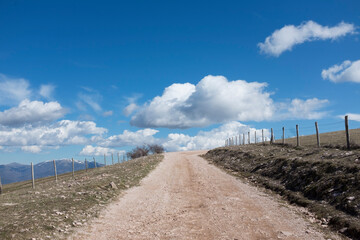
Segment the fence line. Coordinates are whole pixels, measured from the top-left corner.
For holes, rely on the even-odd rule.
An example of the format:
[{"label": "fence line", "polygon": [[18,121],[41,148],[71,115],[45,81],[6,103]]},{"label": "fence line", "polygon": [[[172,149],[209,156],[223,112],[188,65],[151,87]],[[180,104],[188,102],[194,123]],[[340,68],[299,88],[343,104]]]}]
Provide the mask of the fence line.
[{"label": "fence line", "polygon": [[[310,126],[301,127],[297,124],[294,128],[287,128],[287,131],[285,131],[285,127],[282,127],[282,134],[278,134],[281,136],[281,144],[285,144],[286,135],[285,132],[290,132],[294,131],[296,138],[296,146],[301,146],[301,137],[307,137],[309,136],[300,135],[300,133],[303,129],[308,130]],[[251,131],[246,133],[247,137],[247,141],[245,141],[245,133],[242,133],[242,142],[240,139],[241,134],[239,134],[239,141],[234,143],[233,138],[234,137],[230,137],[225,140],[225,146],[243,145],[247,144],[251,144]],[[350,150],[352,143],[350,138],[349,121],[348,116],[345,116],[345,128],[343,131],[345,131],[344,137],[346,138],[346,148]],[[264,137],[264,129],[261,130],[262,134],[261,139],[261,143],[265,144],[267,141],[271,144],[276,143],[275,132],[272,127],[270,130],[270,137],[269,142]],[[310,128],[315,129],[315,135],[316,143],[315,143],[317,147],[321,147],[319,124],[316,120],[315,127],[313,126]],[[331,126],[339,125],[340,123],[344,123],[343,121],[336,121],[338,122],[325,123],[322,125],[320,127],[325,126],[325,128]],[[258,140],[257,130],[255,130],[253,135],[254,137],[254,142],[256,145],[259,141]],[[288,139],[287,143],[292,142],[289,140],[293,139],[293,135],[291,138],[288,134],[287,140]],[[325,132],[328,133],[330,132]],[[312,135],[314,134],[309,134]]]},{"label": "fence line", "polygon": [[[72,164],[72,177],[75,178],[75,173],[78,171],[84,170],[87,171],[88,169],[88,162],[86,158],[85,159],[84,163],[85,165],[85,169],[81,169],[76,171],[75,170],[74,158],[71,158]],[[35,176],[34,165],[32,161],[30,165],[31,173],[32,189],[35,189],[35,185],[36,181]],[[58,177],[57,170],[56,162],[54,159],[53,161],[54,179],[56,183],[58,181]],[[118,164],[122,163],[128,160],[126,157],[126,155],[124,152],[123,157],[121,161],[119,153],[117,153],[118,157]],[[0,178],[0,194],[4,193],[3,192],[3,188],[1,180],[1,175]],[[99,167],[97,166],[95,157],[93,157],[94,164],[94,168],[95,168]],[[106,167],[106,154],[104,154],[104,167]],[[112,165],[115,165],[113,159],[113,152],[112,155]],[[70,172],[66,172],[63,174],[68,173]]]}]

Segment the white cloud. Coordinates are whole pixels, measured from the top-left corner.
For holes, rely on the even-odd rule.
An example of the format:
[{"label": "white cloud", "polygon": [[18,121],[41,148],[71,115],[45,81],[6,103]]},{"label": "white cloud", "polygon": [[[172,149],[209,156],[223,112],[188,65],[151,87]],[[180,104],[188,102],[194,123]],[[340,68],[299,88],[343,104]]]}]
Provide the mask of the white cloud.
[{"label": "white cloud", "polygon": [[[201,131],[195,136],[191,136],[183,134],[175,133],[169,134],[167,139],[163,141],[163,145],[167,151],[185,151],[203,149],[210,149],[222,146],[225,144],[225,139],[228,139],[230,137],[237,137],[241,134],[240,138],[242,139],[242,134],[246,134],[246,142],[247,140],[249,130],[251,133],[251,141],[254,142],[255,135],[254,134],[255,130],[257,133],[257,142],[261,141],[262,135],[261,137],[262,131],[234,121],[233,121],[220,126],[209,131]],[[268,139],[270,135],[268,130],[264,128],[264,137]]]},{"label": "white cloud", "polygon": [[103,116],[105,117],[112,116],[113,115],[113,111],[109,110],[111,111],[107,111],[103,112]]},{"label": "white cloud", "polygon": [[89,92],[85,93],[80,93],[78,94],[79,102],[76,104],[79,109],[84,111],[85,109],[86,111],[86,106],[90,106],[93,110],[99,113],[102,112],[102,107],[101,107],[99,102],[101,101],[102,97],[100,94],[95,92],[90,89],[86,88],[83,88]]},{"label": "white cloud", "polygon": [[87,156],[101,156],[105,155],[114,154],[115,155],[119,153],[121,155],[125,153],[125,151],[102,147],[97,146],[93,147],[92,145],[88,145],[84,147],[80,153],[80,155]]},{"label": "white cloud", "polygon": [[41,147],[37,146],[24,146],[20,148],[22,149],[21,150],[25,151],[26,152],[37,153],[41,152],[42,148],[41,150]]},{"label": "white cloud", "polygon": [[0,105],[12,105],[17,104],[21,101],[25,99],[30,97],[32,93],[30,89],[29,88],[29,82],[26,80],[22,78],[12,78],[8,77],[3,74],[0,74]]},{"label": "white cloud", "polygon": [[30,101],[25,99],[16,107],[11,108],[0,113],[0,125],[11,126],[18,126],[26,124],[35,124],[49,122],[63,117],[66,112],[61,106],[58,102],[50,102],[46,103],[39,101]]},{"label": "white cloud", "polygon": [[356,121],[360,122],[360,114],[348,113],[344,115],[339,115],[338,117],[342,119],[345,119],[343,118],[347,115],[349,120]]},{"label": "white cloud", "polygon": [[360,60],[359,60],[352,62],[348,60],[347,60],[342,63],[343,64],[337,65],[335,65],[327,69],[322,70],[321,74],[323,79],[328,79],[333,82],[353,82],[360,83]]},{"label": "white cloud", "polygon": [[355,26],[352,24],[342,22],[337,25],[333,27],[323,26],[313,21],[307,21],[298,26],[291,25],[287,25],[280,29],[274,31],[271,36],[269,36],[266,38],[264,43],[259,43],[258,45],[262,53],[269,54],[269,55],[278,56],[285,51],[290,50],[296,45],[301,44],[308,41],[323,40],[329,39],[334,40],[338,38],[346,35],[355,33]]},{"label": "white cloud", "polygon": [[315,119],[320,119],[326,116],[328,113],[327,111],[320,111],[330,103],[327,99],[322,99],[313,98],[304,100],[300,99],[294,99],[289,103],[282,103],[278,104],[278,107],[276,115],[273,120],[296,119],[309,119],[307,120]]},{"label": "white cloud", "polygon": [[123,111],[124,115],[127,116],[131,115],[131,114],[140,107],[136,106],[138,105],[134,103],[131,103],[125,107]]},{"label": "white cloud", "polygon": [[156,143],[158,141],[153,137],[156,133],[160,132],[158,130],[146,128],[147,129],[142,129],[135,132],[124,130],[122,134],[116,135],[111,136],[105,139],[104,139],[100,137],[94,137],[92,138],[93,142],[98,142],[96,143],[100,146],[107,147],[112,147],[133,146],[138,146],[140,145]]},{"label": "white cloud", "polygon": [[47,84],[45,85],[41,85],[40,88],[39,92],[40,96],[44,97],[45,99],[49,99],[48,100],[53,98],[53,93],[55,89],[55,86],[51,84]]},{"label": "white cloud", "polygon": [[50,147],[75,144],[85,144],[91,142],[87,137],[89,135],[100,135],[106,132],[107,130],[103,128],[97,127],[95,123],[90,121],[77,121],[63,120],[47,126],[37,126],[35,127],[28,125],[17,128],[0,127],[0,145],[4,146],[23,147],[27,146]]},{"label": "white cloud", "polygon": [[[194,136],[192,136],[180,133],[172,133],[168,134],[167,138],[155,138],[154,135],[159,131],[154,129],[145,129],[134,132],[126,130],[121,135],[116,135],[106,138],[99,136],[95,136],[91,138],[91,142],[99,146],[95,147],[89,145],[84,148],[81,153],[83,155],[102,155],[106,152],[110,152],[109,148],[129,146],[138,146],[157,143],[158,144],[163,145],[166,151],[184,151],[202,149],[209,149],[221,146],[223,146],[226,138],[238,136],[241,134],[246,134],[246,140],[247,142],[248,132],[251,131],[251,141],[254,142],[254,132],[257,131],[257,142],[261,141],[261,130],[253,128],[235,121],[233,121],[222,125],[209,131],[200,131]],[[268,130],[264,128],[264,137],[268,139],[270,134]],[[117,152],[119,150],[113,150]]]},{"label": "white cloud", "polygon": [[220,123],[234,120],[243,121],[260,121],[268,119],[272,117],[274,109],[273,103],[269,92],[265,92],[264,88],[268,85],[265,83],[251,82],[247,82],[243,80],[229,81],[224,76],[213,76],[209,75],[202,79],[196,86],[190,83],[178,84],[173,84],[165,89],[162,96],[157,96],[149,103],[140,108],[131,119],[131,124],[140,127],[155,127],[178,128],[185,128],[206,126],[215,123]]},{"label": "white cloud", "polygon": [[319,119],[324,117],[327,113],[328,112],[319,112],[320,108],[321,109],[329,103],[329,101],[325,99],[323,100],[315,98],[311,98],[313,99],[302,100],[300,99],[296,99],[292,100],[291,105],[289,109],[290,114],[295,118],[308,119]]}]

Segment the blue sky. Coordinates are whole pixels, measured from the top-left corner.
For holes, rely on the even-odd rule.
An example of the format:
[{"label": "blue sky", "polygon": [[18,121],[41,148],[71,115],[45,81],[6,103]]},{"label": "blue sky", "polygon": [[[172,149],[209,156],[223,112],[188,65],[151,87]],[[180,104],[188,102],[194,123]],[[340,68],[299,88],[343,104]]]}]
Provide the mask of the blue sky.
[{"label": "blue sky", "polygon": [[[148,143],[161,143],[170,151],[210,148],[220,145],[227,136],[262,128],[293,128],[298,123],[304,126],[312,126],[314,121],[326,124],[341,121],[340,115],[350,114],[352,127],[360,127],[360,110],[356,103],[360,101],[360,46],[359,41],[360,1],[219,1],[10,1],[0,1],[0,163],[19,162],[25,163],[69,157],[79,158],[126,151],[137,145]],[[344,124],[340,123],[326,131],[337,130]]]}]

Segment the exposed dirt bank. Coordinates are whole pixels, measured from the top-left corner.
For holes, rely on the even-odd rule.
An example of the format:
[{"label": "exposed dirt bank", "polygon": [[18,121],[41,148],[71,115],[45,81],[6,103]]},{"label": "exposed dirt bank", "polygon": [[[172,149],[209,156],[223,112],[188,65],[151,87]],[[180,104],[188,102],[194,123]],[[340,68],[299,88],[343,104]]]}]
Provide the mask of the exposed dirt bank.
[{"label": "exposed dirt bank", "polygon": [[217,165],[230,170],[236,175],[240,175],[245,178],[257,184],[262,185],[275,191],[286,197],[290,201],[309,208],[313,212],[321,219],[323,224],[328,224],[334,229],[342,233],[355,239],[360,239],[360,150],[349,151],[345,151],[337,149],[319,148],[298,148],[280,145],[246,145],[215,149],[208,152],[205,157]]}]

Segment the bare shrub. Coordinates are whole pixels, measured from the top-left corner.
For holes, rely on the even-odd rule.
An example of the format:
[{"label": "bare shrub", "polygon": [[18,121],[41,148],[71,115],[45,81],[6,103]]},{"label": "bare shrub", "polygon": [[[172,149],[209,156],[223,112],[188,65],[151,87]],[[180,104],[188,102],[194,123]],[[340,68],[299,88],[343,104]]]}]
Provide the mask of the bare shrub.
[{"label": "bare shrub", "polygon": [[149,149],[146,145],[142,145],[144,146],[138,146],[129,152],[127,153],[127,157],[133,159],[145,156],[147,156],[150,150]]},{"label": "bare shrub", "polygon": [[150,144],[149,146],[148,144],[149,151],[153,154],[159,154],[164,152],[164,147],[162,145],[154,144]]}]

